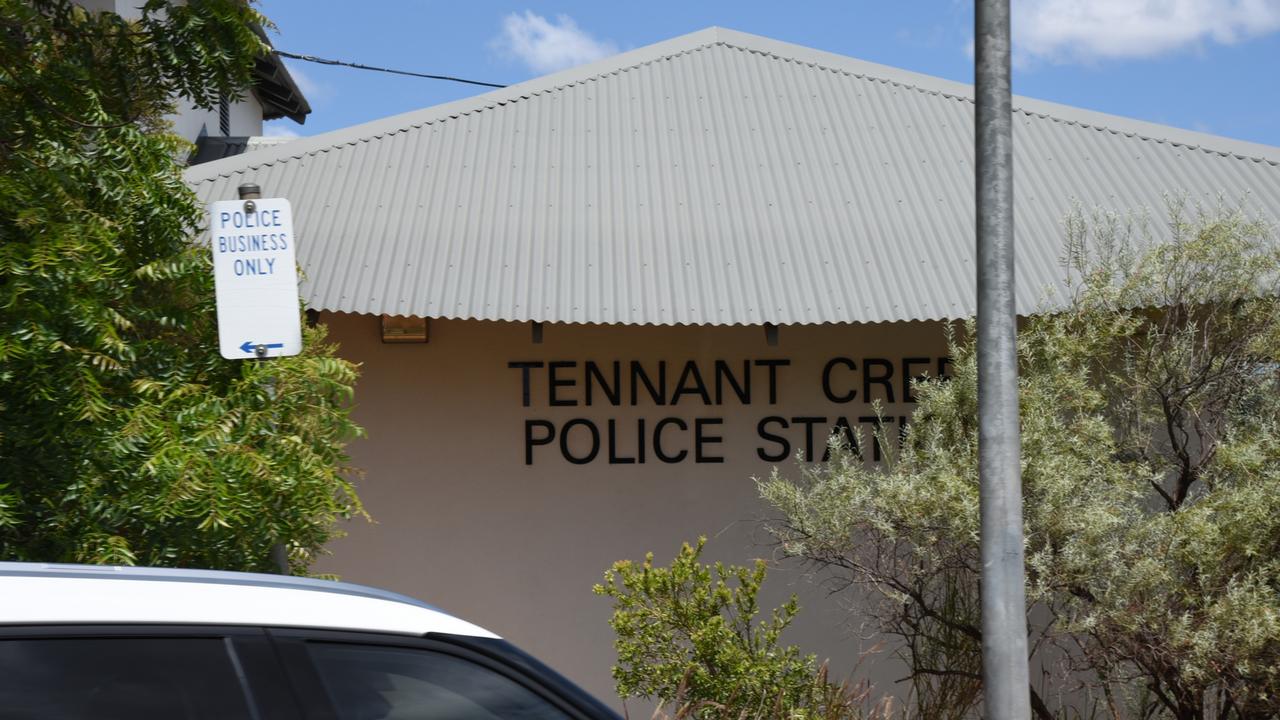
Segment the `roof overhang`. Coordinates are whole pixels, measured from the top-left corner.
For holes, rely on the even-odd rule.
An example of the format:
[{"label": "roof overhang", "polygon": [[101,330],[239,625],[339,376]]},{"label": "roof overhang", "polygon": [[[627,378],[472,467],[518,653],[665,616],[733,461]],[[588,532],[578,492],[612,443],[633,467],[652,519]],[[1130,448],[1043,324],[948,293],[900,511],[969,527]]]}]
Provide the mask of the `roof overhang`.
[{"label": "roof overhang", "polygon": [[309,103],[279,56],[273,52],[272,46],[264,30],[256,25],[252,28],[268,48],[268,53],[255,59],[253,92],[263,108],[263,120],[270,120],[286,117],[300,124],[305,124],[306,116],[312,111]]}]

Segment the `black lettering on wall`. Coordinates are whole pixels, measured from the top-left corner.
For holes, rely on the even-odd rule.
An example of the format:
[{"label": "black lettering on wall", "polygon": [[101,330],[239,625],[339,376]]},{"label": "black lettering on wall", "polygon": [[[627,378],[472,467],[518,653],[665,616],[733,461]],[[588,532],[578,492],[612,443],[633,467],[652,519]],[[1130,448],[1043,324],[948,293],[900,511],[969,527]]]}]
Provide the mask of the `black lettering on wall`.
[{"label": "black lettering on wall", "polygon": [[[596,402],[617,408],[627,404],[625,385],[630,375],[630,405],[642,407],[646,398],[658,406],[701,401],[702,405],[752,404],[752,368],[764,368],[754,379],[767,383],[768,404],[775,405],[780,401],[781,370],[793,364],[790,359],[686,360],[510,361],[507,368],[520,371],[522,406],[532,407],[533,370],[545,369],[546,401],[550,407],[594,406]],[[679,418],[622,418],[602,412],[607,417],[589,418],[525,420],[523,444],[525,465],[533,465],[539,447],[558,445],[564,461],[580,466],[606,457],[610,465],[646,464],[646,456],[671,465],[690,459],[701,465],[726,463],[726,431],[731,424],[727,417]],[[871,429],[871,461],[882,463],[893,439],[885,425],[897,423],[896,448],[905,443],[912,417],[908,414],[891,417],[756,416],[759,442],[755,452],[762,461],[783,462],[794,452],[805,462],[830,462],[830,441],[847,442],[861,459],[865,453],[864,425]],[[824,399],[833,404],[919,402],[913,387],[935,369],[945,379],[954,364],[950,357],[856,358],[840,356],[826,360],[820,380]],[[673,367],[674,384],[668,385],[667,364],[677,362]],[[714,368],[714,386],[702,370]],[[754,397],[763,403],[765,393],[757,386]]]},{"label": "black lettering on wall", "polygon": [[709,426],[723,425],[724,421],[722,418],[697,418],[694,422],[695,464],[713,464],[725,462],[725,458],[721,456],[715,456],[707,454],[706,445],[720,444],[724,441],[722,436],[707,435],[703,431]]},{"label": "black lettering on wall", "polygon": [[822,372],[822,390],[827,399],[834,403],[850,403],[857,397],[857,391],[852,388],[841,394],[836,394],[832,388],[831,380],[832,372],[836,367],[842,365],[852,371],[857,371],[857,366],[854,360],[846,357],[836,357],[827,362]]},{"label": "black lettering on wall", "polygon": [[764,360],[755,360],[754,365],[768,368],[769,404],[773,405],[777,403],[777,368],[791,365],[791,361],[786,359],[766,359]]},{"label": "black lettering on wall", "polygon": [[[560,448],[564,459],[574,464],[586,464],[592,462],[599,453],[601,443],[599,430],[595,424],[586,418],[574,418],[565,423],[561,429],[560,438]],[[586,428],[590,435],[590,449],[587,454],[580,456],[575,456],[570,449],[570,437],[573,429],[579,426]]]},{"label": "black lettering on wall", "polygon": [[[885,401],[891,403],[895,402],[894,390],[891,380],[894,373],[894,365],[889,360],[881,358],[864,358],[863,363],[863,394],[864,402],[870,403],[872,399],[870,387],[874,384],[880,385],[884,391],[886,397]],[[872,373],[872,367],[877,368],[883,372]]]},{"label": "black lettering on wall", "polygon": [[696,361],[690,359],[686,363],[677,383],[671,399],[671,404],[676,406],[683,395],[696,395],[701,398],[704,405],[711,405],[710,397],[697,366]]},{"label": "black lettering on wall", "polygon": [[662,433],[667,425],[676,425],[681,431],[688,431],[688,426],[681,418],[667,417],[657,422],[654,427],[654,455],[661,461],[669,464],[681,462],[688,456],[688,450],[682,449],[675,455],[667,455],[664,450],[662,442]]},{"label": "black lettering on wall", "polygon": [[638,391],[639,383],[642,382],[655,405],[666,405],[666,361],[659,361],[658,386],[655,386],[639,361],[631,361],[630,367],[631,377],[631,392],[630,397],[632,406],[636,406],[638,402]]},{"label": "black lettering on wall", "polygon": [[[525,465],[533,465],[533,446],[546,445],[552,443],[555,437],[555,426],[547,420],[525,420]],[[534,433],[535,428],[545,429],[545,435],[537,438]]]},{"label": "black lettering on wall", "polygon": [[803,425],[805,428],[805,442],[803,459],[806,461],[812,461],[814,456],[814,434],[813,429],[816,424],[827,422],[825,417],[805,417],[791,417],[791,422],[795,425]]},{"label": "black lettering on wall", "polygon": [[578,365],[576,361],[551,361],[548,366],[548,394],[550,406],[575,406],[579,403],[576,398],[564,399],[559,398],[558,388],[565,387],[572,387],[577,383],[574,378],[564,379],[558,378],[557,370],[574,368]]},{"label": "black lettering on wall", "polygon": [[927,372],[917,374],[912,371],[912,365],[926,365],[930,363],[930,358],[924,357],[904,357],[902,360],[902,394],[905,402],[910,403],[916,403],[917,401],[912,392],[912,385],[914,380],[927,378]]},{"label": "black lettering on wall", "polygon": [[742,369],[741,384],[734,376],[727,362],[720,360],[715,360],[715,405],[723,405],[724,397],[724,382],[728,383],[741,404],[746,405],[750,404],[750,369],[751,365],[749,360],[743,360]]},{"label": "black lettering on wall", "polygon": [[[611,418],[607,422],[607,430],[608,464],[636,464],[636,457],[627,457],[618,455],[617,448],[617,421]],[[643,445],[643,437],[641,437],[641,448]],[[644,420],[640,419],[641,428]]]},{"label": "black lettering on wall", "polygon": [[620,371],[621,363],[617,361],[612,361],[612,386],[602,372],[595,361],[585,361],[585,404],[590,407],[593,403],[593,389],[598,387],[608,399],[611,405],[618,407],[621,403],[621,378]]},{"label": "black lettering on wall", "polygon": [[761,460],[769,462],[778,462],[783,461],[791,454],[791,447],[787,437],[768,431],[767,426],[777,424],[784,430],[789,426],[785,418],[778,416],[768,416],[758,421],[757,430],[760,439],[778,445],[779,449],[776,453],[770,453],[763,447],[757,448],[757,454]]},{"label": "black lettering on wall", "polygon": [[534,368],[540,368],[544,366],[544,363],[540,361],[517,361],[508,363],[508,367],[512,369],[520,369],[522,377],[522,403],[525,408],[531,406],[531,391],[530,370]]},{"label": "black lettering on wall", "polygon": [[[845,416],[840,416],[836,420],[831,429],[830,436],[841,435],[843,436],[842,440],[846,445],[857,457],[861,458],[860,438],[855,434],[853,429]],[[830,458],[830,437],[828,439],[828,446],[824,452],[822,458],[822,462],[827,462]]]},{"label": "black lettering on wall", "polygon": [[937,359],[937,373],[939,378],[949,378],[951,373],[950,373],[949,368],[952,364],[952,358],[944,356]]}]

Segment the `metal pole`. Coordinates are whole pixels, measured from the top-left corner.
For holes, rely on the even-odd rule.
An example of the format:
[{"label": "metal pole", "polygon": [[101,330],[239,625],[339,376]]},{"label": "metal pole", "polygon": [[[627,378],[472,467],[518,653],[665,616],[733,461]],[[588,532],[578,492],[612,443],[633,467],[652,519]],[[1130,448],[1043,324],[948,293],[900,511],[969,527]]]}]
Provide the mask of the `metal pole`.
[{"label": "metal pole", "polygon": [[1030,710],[1024,579],[1014,265],[1011,88],[1011,41],[1009,0],[977,0],[975,11],[975,74],[977,257],[977,337],[981,527],[981,587],[983,676],[986,717],[990,720],[1027,720]]},{"label": "metal pole", "polygon": [[[270,549],[269,554],[272,563],[280,574],[289,575],[290,571],[286,549],[283,543],[274,543]],[[238,186],[238,194],[240,199],[245,201],[245,212],[253,212],[253,200],[261,199],[261,190],[258,185],[246,183]],[[255,358],[253,362],[266,362],[268,349],[265,344],[259,344],[254,347]],[[269,398],[274,400],[275,396],[274,384],[268,381],[266,389]]]}]

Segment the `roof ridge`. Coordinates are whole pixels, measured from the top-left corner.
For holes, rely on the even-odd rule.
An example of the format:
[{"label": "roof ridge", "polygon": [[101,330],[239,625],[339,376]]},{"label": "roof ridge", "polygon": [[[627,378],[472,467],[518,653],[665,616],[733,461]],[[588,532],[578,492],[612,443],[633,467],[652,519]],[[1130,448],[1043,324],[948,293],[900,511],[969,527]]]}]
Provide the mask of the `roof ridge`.
[{"label": "roof ridge", "polygon": [[782,61],[793,62],[812,67],[821,69],[864,80],[879,82],[926,93],[969,102],[973,102],[971,98],[938,89],[931,89],[899,80],[862,73],[821,63],[815,60],[807,60],[784,55],[768,50],[736,44],[727,40],[722,40],[715,43],[743,51],[768,56]]},{"label": "roof ridge", "polygon": [[[394,135],[448,120],[468,116],[504,105],[562,90],[618,74],[725,43],[717,39],[692,47],[688,47],[596,73],[525,93],[519,93],[505,100],[491,99],[481,100],[476,107],[401,126],[354,139],[349,139],[301,151],[296,154],[276,156],[257,164],[250,163],[225,172],[220,172],[202,177],[195,182],[202,183],[228,177],[247,169],[256,169],[295,159],[300,159],[343,146],[352,145]],[[526,83],[532,83],[547,77],[542,76],[503,89],[517,88]],[[455,101],[477,100],[500,91]],[[424,112],[444,105],[435,105],[415,112]],[[716,31],[720,29],[712,27],[707,30]]]},{"label": "roof ridge", "polygon": [[[1186,148],[1220,156],[1265,163],[1274,166],[1280,166],[1280,160],[1254,155],[1213,148],[1169,138],[1156,136],[1077,119],[1065,118],[1050,113],[1028,109],[1017,105],[1017,99],[1035,102],[1047,102],[1028,97],[1014,96],[1013,112],[1062,124],[1122,135],[1136,139]],[[739,50],[828,71],[862,80],[878,82],[902,88],[972,104],[973,98],[937,88],[929,88],[901,80],[864,73],[823,63],[816,60],[792,57],[769,50],[721,39],[714,43]],[[1221,138],[1228,141],[1232,138]]]},{"label": "roof ridge", "polygon": [[[870,82],[877,82],[931,95],[973,104],[973,97],[939,88],[931,88],[907,81],[844,68],[816,59],[784,54],[766,44],[841,58],[857,63],[874,63],[755,35],[712,27],[674,38],[632,51],[658,50],[659,54],[642,58],[627,64],[610,67],[543,87],[519,91],[520,86],[533,85],[555,75],[536,78],[488,93],[405,113],[411,115],[470,101],[477,104],[466,109],[434,115],[429,118],[354,138],[345,138],[292,153],[273,156],[256,163],[252,161],[199,177],[192,182],[199,184],[225,178],[246,170],[267,167],[291,160],[299,160],[338,148],[388,137],[452,119],[464,117],[526,99],[548,94],[717,46],[721,46],[786,62],[791,62]],[[1208,154],[1280,166],[1280,159],[1214,148],[1199,144],[1057,115],[1021,106],[1020,102],[1055,104],[1031,98],[1016,96],[1013,112],[1057,123],[1200,151]],[[962,83],[904,70],[906,74],[970,88]],[[680,45],[676,42],[707,38],[695,45]],[[1115,116],[1119,120],[1155,125],[1145,121]],[[1220,137],[1225,142],[1247,142]],[[665,51],[664,45],[676,45],[671,51]],[[1068,108],[1087,113],[1096,112],[1078,108]],[[279,148],[287,148],[291,143],[284,143]],[[351,128],[330,131],[340,133]],[[591,68],[587,66],[564,71]],[[1171,128],[1179,132],[1195,132]],[[514,94],[504,92],[516,89]]]}]

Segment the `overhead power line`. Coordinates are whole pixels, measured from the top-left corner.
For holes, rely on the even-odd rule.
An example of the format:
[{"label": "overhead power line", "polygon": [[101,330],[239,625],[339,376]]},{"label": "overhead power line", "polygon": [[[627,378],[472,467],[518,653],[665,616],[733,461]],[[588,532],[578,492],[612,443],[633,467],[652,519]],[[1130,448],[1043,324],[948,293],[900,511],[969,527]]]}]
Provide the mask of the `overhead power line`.
[{"label": "overhead power line", "polygon": [[277,55],[287,58],[327,65],[340,66],[376,71],[422,78],[449,81],[480,86],[498,88],[508,87],[504,85],[449,76],[421,73],[373,66],[343,61],[321,58],[314,56],[296,54],[276,49],[272,51]]}]

